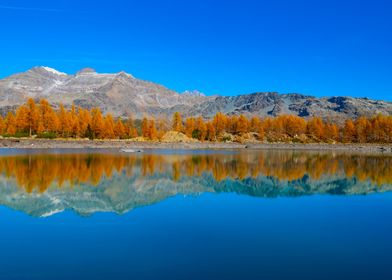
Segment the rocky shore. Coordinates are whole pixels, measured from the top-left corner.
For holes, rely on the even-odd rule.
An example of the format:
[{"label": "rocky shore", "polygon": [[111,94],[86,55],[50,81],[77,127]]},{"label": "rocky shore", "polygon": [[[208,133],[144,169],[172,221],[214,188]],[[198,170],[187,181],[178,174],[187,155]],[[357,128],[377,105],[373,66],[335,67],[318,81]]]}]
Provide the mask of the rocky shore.
[{"label": "rocky shore", "polygon": [[310,144],[290,143],[247,143],[243,144],[237,143],[191,142],[193,143],[179,142],[168,143],[156,142],[144,142],[125,140],[88,140],[80,139],[76,140],[62,139],[51,140],[45,139],[0,139],[0,148],[36,149],[92,149],[96,148],[105,149],[166,149],[235,149],[266,150],[270,149],[279,150],[296,150],[345,151],[360,152],[383,153],[388,153],[392,154],[392,144],[332,144],[314,143]]}]

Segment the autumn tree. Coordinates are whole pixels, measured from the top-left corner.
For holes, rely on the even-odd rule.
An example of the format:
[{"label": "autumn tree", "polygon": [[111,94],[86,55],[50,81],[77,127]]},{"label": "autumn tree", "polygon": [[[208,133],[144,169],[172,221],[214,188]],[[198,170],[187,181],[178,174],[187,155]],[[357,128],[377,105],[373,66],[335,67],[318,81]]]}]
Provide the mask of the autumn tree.
[{"label": "autumn tree", "polygon": [[286,134],[291,137],[294,137],[298,135],[304,134],[306,131],[307,126],[306,122],[303,118],[293,115],[282,116],[283,124],[283,126]]},{"label": "autumn tree", "polygon": [[26,115],[29,134],[30,138],[31,137],[33,132],[36,131],[37,127],[38,127],[39,113],[37,109],[37,107],[34,100],[31,98],[29,98],[26,105],[27,107],[27,112],[26,110],[27,115]]},{"label": "autumn tree", "polygon": [[181,116],[179,112],[175,112],[173,115],[172,126],[173,131],[181,132],[183,129],[182,120]]},{"label": "autumn tree", "polygon": [[158,138],[158,132],[155,123],[154,119],[150,119],[150,120],[145,117],[142,122],[142,136],[146,139],[153,140],[157,140]]},{"label": "autumn tree", "polygon": [[237,130],[238,122],[238,116],[234,115],[230,116],[225,116],[223,115],[224,120],[224,124],[225,124],[224,128],[220,134],[218,135],[220,135],[224,132],[225,132],[233,134],[238,134]]},{"label": "autumn tree", "polygon": [[203,141],[206,139],[207,133],[207,126],[202,117],[200,116],[196,119],[195,124],[195,129],[192,133],[192,137],[197,139],[201,141]]},{"label": "autumn tree", "polygon": [[115,138],[114,126],[115,126],[113,118],[111,114],[107,114],[104,119],[104,127],[102,135],[102,138],[111,139]]},{"label": "autumn tree", "polygon": [[245,116],[241,114],[238,118],[238,119],[236,127],[236,133],[242,135],[248,132],[248,126],[249,128],[248,120]]},{"label": "autumn tree", "polygon": [[368,133],[371,132],[371,125],[367,118],[365,117],[361,117],[357,119],[354,124],[355,128],[356,142],[362,143],[366,143],[368,139]]},{"label": "autumn tree", "polygon": [[249,131],[251,132],[255,132],[256,134],[259,130],[259,126],[260,128],[261,121],[259,117],[253,116],[250,121],[249,126]]},{"label": "autumn tree", "polygon": [[269,139],[276,140],[282,140],[285,136],[284,121],[284,117],[280,116],[279,117],[273,118],[268,118],[264,119],[264,127],[265,131],[269,138]]},{"label": "autumn tree", "polygon": [[352,120],[349,119],[345,121],[343,132],[343,141],[347,143],[349,143],[354,142],[356,133],[354,124]]},{"label": "autumn tree", "polygon": [[215,141],[216,139],[216,133],[215,126],[212,122],[208,122],[206,125],[206,139],[209,141]]},{"label": "autumn tree", "polygon": [[214,128],[215,136],[213,137],[217,136],[219,137],[225,130],[225,129],[227,122],[227,118],[223,113],[219,112],[214,116],[212,123],[212,124]]},{"label": "autumn tree", "polygon": [[0,115],[0,133],[1,135],[4,134],[6,126],[4,118]]},{"label": "autumn tree", "polygon": [[326,123],[324,127],[324,140],[327,141],[333,140],[334,141],[338,141],[339,139],[339,129],[337,125],[335,124],[330,123]]},{"label": "autumn tree", "polygon": [[66,110],[63,105],[64,104],[60,104],[60,108],[57,114],[58,115],[59,125],[59,132],[62,137],[69,137],[71,133],[72,129],[72,127],[69,113]]},{"label": "autumn tree", "polygon": [[269,139],[272,135],[272,129],[271,129],[273,124],[272,123],[272,118],[268,117],[262,120],[260,125],[263,129],[264,138],[266,135]]},{"label": "autumn tree", "polygon": [[43,132],[53,132],[57,131],[59,123],[58,122],[57,116],[47,100],[43,99],[42,99],[39,104],[39,114],[40,124],[43,128]]},{"label": "autumn tree", "polygon": [[105,124],[105,122],[100,109],[98,107],[91,109],[91,122],[92,138],[103,138],[104,134]]},{"label": "autumn tree", "polygon": [[20,132],[28,132],[29,130],[28,111],[28,110],[27,106],[23,105],[22,105],[17,108],[15,116],[15,129]]},{"label": "autumn tree", "polygon": [[307,134],[312,137],[318,139],[323,139],[324,137],[324,125],[322,119],[318,117],[313,117],[308,121],[307,126]]},{"label": "autumn tree", "polygon": [[116,137],[117,138],[121,139],[125,138],[126,134],[124,125],[120,117],[116,122],[114,128],[114,133]]},{"label": "autumn tree", "polygon": [[138,133],[136,128],[135,125],[133,117],[130,113],[128,116],[128,118],[125,123],[125,130],[127,137],[131,138],[135,138],[138,137]]},{"label": "autumn tree", "polygon": [[185,127],[184,129],[185,135],[191,138],[194,130],[195,130],[196,126],[195,119],[192,117],[188,117],[185,122]]},{"label": "autumn tree", "polygon": [[92,120],[90,111],[86,109],[79,107],[78,110],[78,114],[79,128],[81,136],[91,138],[93,138],[91,124],[91,120]]},{"label": "autumn tree", "polygon": [[70,124],[70,131],[72,136],[75,137],[79,137],[81,133],[79,120],[78,118],[78,114],[76,108],[74,104],[72,104],[71,109],[72,110],[68,113],[69,115],[68,120],[69,118]]},{"label": "autumn tree", "polygon": [[260,122],[258,126],[257,133],[257,137],[259,141],[263,141],[265,137],[265,132],[264,128],[263,123]]},{"label": "autumn tree", "polygon": [[150,130],[149,123],[149,122],[147,118],[145,116],[142,121],[141,128],[142,133],[142,137],[147,138],[149,138],[150,133],[149,128]]},{"label": "autumn tree", "polygon": [[149,125],[149,139],[152,140],[157,140],[158,138],[158,134],[154,119],[151,119],[149,122],[148,127]]},{"label": "autumn tree", "polygon": [[157,136],[158,140],[161,140],[167,131],[167,121],[165,119],[161,118],[159,118],[157,125]]},{"label": "autumn tree", "polygon": [[6,134],[11,135],[15,135],[17,131],[16,125],[16,121],[15,116],[12,112],[8,112],[5,121],[5,127],[6,125],[5,131],[6,129]]}]

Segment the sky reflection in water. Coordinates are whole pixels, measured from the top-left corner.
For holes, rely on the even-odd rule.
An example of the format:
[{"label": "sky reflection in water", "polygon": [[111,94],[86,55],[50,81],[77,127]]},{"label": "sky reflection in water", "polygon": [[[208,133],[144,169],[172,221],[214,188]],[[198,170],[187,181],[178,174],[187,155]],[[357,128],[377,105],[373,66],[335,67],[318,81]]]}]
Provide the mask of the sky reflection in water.
[{"label": "sky reflection in water", "polygon": [[391,157],[377,155],[369,156],[336,154],[335,153],[267,152],[219,153],[155,153],[132,155],[105,152],[72,154],[8,154],[0,157],[0,211],[1,217],[0,247],[0,279],[127,279],[131,278],[154,279],[158,278],[207,279],[285,279],[290,278],[313,279],[390,279],[392,243],[389,238],[392,227]]}]

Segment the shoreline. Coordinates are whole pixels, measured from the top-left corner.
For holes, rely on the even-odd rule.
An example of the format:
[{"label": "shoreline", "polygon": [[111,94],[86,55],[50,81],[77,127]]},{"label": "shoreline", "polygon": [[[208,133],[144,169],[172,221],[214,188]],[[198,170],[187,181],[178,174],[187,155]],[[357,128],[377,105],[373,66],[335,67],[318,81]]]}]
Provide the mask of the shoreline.
[{"label": "shoreline", "polygon": [[145,142],[126,140],[96,140],[74,139],[21,139],[11,138],[13,139],[0,139],[0,148],[23,149],[112,149],[119,149],[123,148],[130,149],[166,149],[189,150],[218,149],[269,150],[298,150],[321,151],[339,151],[362,152],[383,153],[392,154],[392,144],[337,144],[315,143],[304,144],[298,143],[246,143],[208,142]]}]

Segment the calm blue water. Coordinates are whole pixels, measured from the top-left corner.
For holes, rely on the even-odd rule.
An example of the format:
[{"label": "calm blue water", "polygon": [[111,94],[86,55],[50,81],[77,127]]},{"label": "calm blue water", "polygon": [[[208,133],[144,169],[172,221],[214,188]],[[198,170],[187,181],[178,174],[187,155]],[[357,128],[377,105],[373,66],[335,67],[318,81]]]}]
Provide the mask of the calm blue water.
[{"label": "calm blue water", "polygon": [[[284,176],[265,176],[266,171],[260,172],[254,178],[248,175],[240,179],[233,174],[220,181],[211,176],[208,168],[203,169],[206,185],[196,176],[181,170],[180,179],[174,179],[172,170],[164,169],[161,165],[173,167],[178,160],[183,167],[188,161],[183,154],[172,158],[167,154],[152,172],[142,176],[138,171],[143,169],[142,162],[147,160],[144,155],[135,156],[132,174],[125,175],[126,171],[101,176],[98,185],[90,186],[88,182],[58,186],[54,178],[46,189],[27,191],[23,185],[28,184],[17,174],[5,175],[7,163],[22,172],[31,172],[30,178],[37,177],[44,181],[43,174],[33,169],[42,170],[41,159],[55,165],[72,160],[74,166],[86,160],[90,166],[99,164],[97,160],[68,158],[59,154],[58,162],[47,156],[40,158],[27,156],[16,160],[8,155],[0,159],[3,169],[0,216],[0,279],[392,279],[392,194],[388,183],[376,186],[368,180],[348,179],[339,173],[344,166],[315,179],[306,179],[310,170],[299,180],[286,180]],[[298,155],[275,154],[276,159],[286,166],[293,160],[298,167]],[[219,160],[235,162],[235,166],[241,165],[241,159],[233,155],[219,155]],[[216,160],[205,154],[205,158],[190,158],[198,166],[199,162]],[[271,190],[265,191],[265,185],[272,181],[278,192],[271,195]],[[364,162],[377,163],[390,160],[386,158],[366,158]],[[118,165],[119,155],[113,155],[111,165]],[[250,167],[255,155],[243,160]],[[61,165],[61,172],[73,172]],[[335,194],[338,190],[355,194]],[[265,156],[271,160],[271,154],[255,156],[259,158]],[[80,196],[88,196],[87,200],[79,201]],[[301,159],[314,157],[300,154]],[[369,166],[354,164],[356,168]],[[122,187],[122,180],[128,182]]]}]

